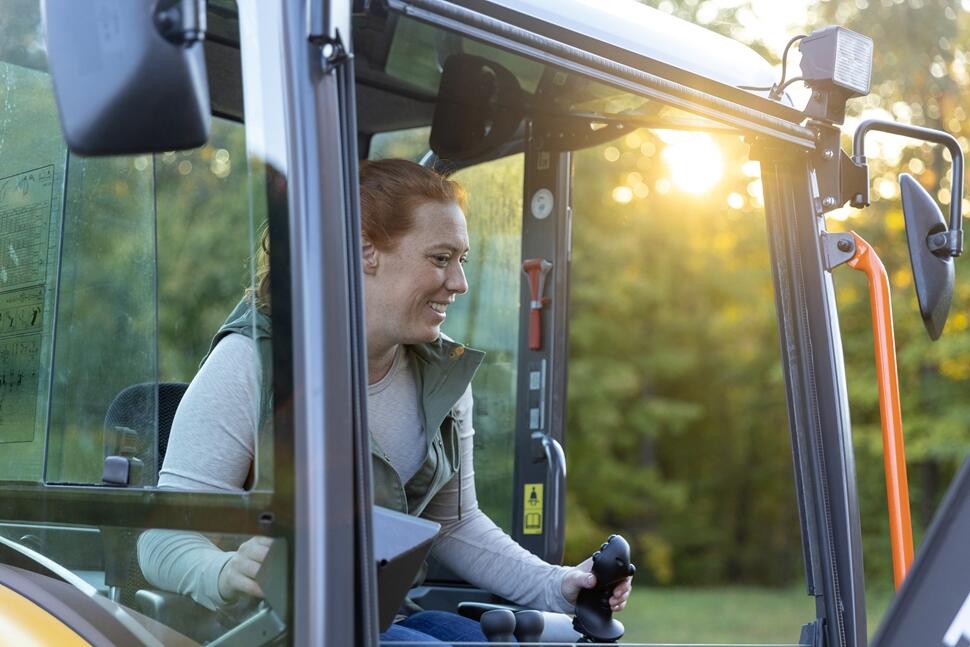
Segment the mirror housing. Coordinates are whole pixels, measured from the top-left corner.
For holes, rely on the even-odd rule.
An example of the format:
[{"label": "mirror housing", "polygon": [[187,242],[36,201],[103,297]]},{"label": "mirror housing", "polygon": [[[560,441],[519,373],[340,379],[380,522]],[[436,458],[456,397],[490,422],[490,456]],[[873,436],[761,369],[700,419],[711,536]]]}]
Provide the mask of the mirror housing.
[{"label": "mirror housing", "polygon": [[430,134],[430,148],[439,158],[450,161],[472,160],[500,147],[514,136],[523,118],[525,98],[515,75],[503,66],[482,57],[462,53],[449,56],[443,66]]},{"label": "mirror housing", "polygon": [[954,260],[945,249],[936,244],[946,240],[947,226],[940,208],[929,194],[910,174],[902,173],[899,178],[907,239],[915,286],[920,312],[928,334],[934,340],[940,338],[951,306],[955,279]]},{"label": "mirror housing", "polygon": [[195,148],[207,142],[211,125],[208,84],[202,42],[205,30],[205,0],[45,0],[44,11],[49,66],[64,135],[72,152],[85,156],[150,153]]}]

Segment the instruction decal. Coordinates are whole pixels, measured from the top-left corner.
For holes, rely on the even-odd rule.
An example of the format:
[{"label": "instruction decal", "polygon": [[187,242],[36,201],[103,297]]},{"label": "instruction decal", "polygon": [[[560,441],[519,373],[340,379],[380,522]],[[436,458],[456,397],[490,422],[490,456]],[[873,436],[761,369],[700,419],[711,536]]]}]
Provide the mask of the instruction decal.
[{"label": "instruction decal", "polygon": [[0,179],[0,298],[0,442],[24,442],[33,439],[39,393],[42,333],[44,328],[45,289],[48,281],[54,167],[49,165]]},{"label": "instruction decal", "polygon": [[524,487],[523,524],[523,534],[528,535],[537,535],[543,533],[543,483],[527,483]]}]

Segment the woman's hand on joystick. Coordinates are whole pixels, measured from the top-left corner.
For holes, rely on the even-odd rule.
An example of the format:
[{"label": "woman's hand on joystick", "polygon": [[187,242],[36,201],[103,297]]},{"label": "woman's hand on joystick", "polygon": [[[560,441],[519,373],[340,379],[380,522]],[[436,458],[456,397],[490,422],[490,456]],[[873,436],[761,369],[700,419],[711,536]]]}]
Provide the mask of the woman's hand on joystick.
[{"label": "woman's hand on joystick", "polygon": [[[561,591],[565,599],[571,604],[576,605],[579,593],[583,589],[593,589],[596,585],[596,577],[592,573],[592,556],[578,565],[569,569],[564,575],[561,585]],[[610,607],[613,612],[622,611],[626,606],[632,587],[632,575],[615,586],[609,600]]]},{"label": "woman's hand on joystick", "polygon": [[242,544],[223,567],[219,575],[218,582],[219,593],[226,601],[234,601],[242,595],[247,595],[258,598],[264,597],[263,593],[255,579],[273,541],[266,537],[253,537]]}]

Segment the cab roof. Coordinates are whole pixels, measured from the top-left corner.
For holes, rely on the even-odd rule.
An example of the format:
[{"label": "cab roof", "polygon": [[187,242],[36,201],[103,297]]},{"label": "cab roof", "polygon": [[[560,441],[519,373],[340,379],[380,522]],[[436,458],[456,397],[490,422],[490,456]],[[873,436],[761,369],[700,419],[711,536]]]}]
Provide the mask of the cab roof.
[{"label": "cab roof", "polygon": [[499,19],[517,13],[519,25],[523,19],[545,24],[542,33],[558,32],[561,40],[575,40],[565,37],[569,31],[593,53],[604,55],[608,49],[611,58],[617,60],[639,58],[638,67],[643,67],[643,59],[648,59],[662,66],[736,87],[769,87],[777,79],[773,66],[752,49],[729,38],[633,0],[453,0],[451,2]]}]

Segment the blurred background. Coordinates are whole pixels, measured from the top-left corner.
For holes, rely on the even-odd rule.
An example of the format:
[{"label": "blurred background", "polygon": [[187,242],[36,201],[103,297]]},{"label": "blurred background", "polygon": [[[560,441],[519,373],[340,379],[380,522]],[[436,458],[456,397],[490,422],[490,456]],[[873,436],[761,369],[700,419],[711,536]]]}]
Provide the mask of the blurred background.
[{"label": "blurred background", "polygon": [[[638,565],[635,599],[623,617],[631,639],[658,641],[796,641],[791,628],[814,618],[814,604],[806,593],[758,163],[747,159],[747,147],[733,137],[642,130],[575,156],[568,453],[567,564],[580,561],[611,532],[621,532],[633,543]],[[867,138],[873,205],[864,211],[843,208],[827,216],[829,231],[856,230],[875,247],[890,273],[914,528],[917,545],[958,466],[970,450],[970,329],[970,270],[959,265],[953,307],[942,339],[932,343],[924,331],[913,290],[897,182],[898,172],[912,172],[938,199],[945,214],[951,200],[947,161],[938,149],[875,133]],[[970,44],[970,0],[872,0],[838,1],[651,0],[645,3],[748,44],[777,66],[786,42],[793,36],[836,23],[872,37],[875,47],[871,95],[850,101],[843,148],[851,152],[851,135],[860,119],[878,117],[951,132],[967,151],[968,48]],[[843,338],[862,519],[870,635],[892,596],[892,584],[881,436],[866,280],[862,273],[837,270],[834,275]],[[802,107],[808,94],[797,85],[790,87],[795,106]],[[797,72],[797,45],[789,55],[789,78]]]}]

